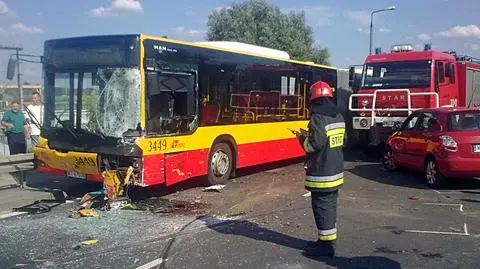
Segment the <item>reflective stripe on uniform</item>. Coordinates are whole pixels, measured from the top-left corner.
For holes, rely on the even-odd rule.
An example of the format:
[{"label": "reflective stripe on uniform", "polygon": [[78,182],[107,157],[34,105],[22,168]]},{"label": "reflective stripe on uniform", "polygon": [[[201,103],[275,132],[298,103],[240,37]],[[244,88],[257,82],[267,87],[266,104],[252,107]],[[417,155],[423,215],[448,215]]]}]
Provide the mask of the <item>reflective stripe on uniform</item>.
[{"label": "reflective stripe on uniform", "polygon": [[319,235],[319,240],[324,241],[332,241],[337,239],[337,234],[335,233],[336,234],[326,235]]},{"label": "reflective stripe on uniform", "polygon": [[306,181],[318,182],[329,182],[344,178],[343,177],[344,175],[344,173],[342,172],[340,173],[335,175],[329,176],[315,176],[307,175]]},{"label": "reflective stripe on uniform", "polygon": [[333,136],[335,135],[344,134],[345,132],[345,128],[335,128],[337,129],[332,129],[327,131],[326,133],[327,137]]},{"label": "reflective stripe on uniform", "polygon": [[303,146],[305,151],[309,153],[311,153],[315,151],[315,150],[311,145],[309,142],[308,138],[307,137],[304,141]]},{"label": "reflective stripe on uniform", "polygon": [[337,122],[339,123],[335,123],[329,124],[325,126],[325,130],[327,131],[335,129],[341,128],[345,129],[345,123],[343,122]]},{"label": "reflective stripe on uniform", "polygon": [[319,189],[328,188],[332,188],[337,187],[343,184],[344,183],[344,179],[342,178],[339,179],[334,181],[324,182],[306,181],[305,180],[305,185],[306,187],[315,188],[321,188]]},{"label": "reflective stripe on uniform", "polygon": [[337,229],[335,228],[327,230],[318,230],[319,238],[322,241],[329,241],[336,240],[337,238]]},{"label": "reflective stripe on uniform", "polygon": [[319,235],[331,235],[337,233],[337,228],[332,228],[334,229],[324,230],[318,230]]}]

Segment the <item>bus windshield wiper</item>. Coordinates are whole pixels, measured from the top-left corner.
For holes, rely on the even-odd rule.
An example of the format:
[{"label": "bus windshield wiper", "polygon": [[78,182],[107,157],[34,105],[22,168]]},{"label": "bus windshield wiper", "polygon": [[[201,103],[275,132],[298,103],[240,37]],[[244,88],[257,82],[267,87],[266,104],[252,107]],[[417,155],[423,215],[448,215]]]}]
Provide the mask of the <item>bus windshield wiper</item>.
[{"label": "bus windshield wiper", "polygon": [[62,127],[66,130],[77,140],[78,140],[78,138],[77,136],[71,128],[66,124],[62,121],[60,119],[55,113],[46,106],[44,105],[45,110],[53,116]]},{"label": "bus windshield wiper", "polygon": [[44,129],[43,125],[42,127],[38,120],[28,108],[27,105],[24,105],[24,109],[27,113],[29,117],[29,118],[36,127],[40,130],[44,130]]}]

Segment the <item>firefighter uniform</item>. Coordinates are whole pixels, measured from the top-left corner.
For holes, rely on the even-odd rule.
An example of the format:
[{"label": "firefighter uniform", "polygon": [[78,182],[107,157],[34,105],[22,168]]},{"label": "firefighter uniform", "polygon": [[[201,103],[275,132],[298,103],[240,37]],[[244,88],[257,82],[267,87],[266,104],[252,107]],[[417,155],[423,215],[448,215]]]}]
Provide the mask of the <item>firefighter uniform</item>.
[{"label": "firefighter uniform", "polygon": [[344,183],[343,151],[342,149],[346,138],[344,118],[338,109],[329,98],[333,97],[331,89],[326,83],[320,81],[312,85],[311,89],[310,108],[310,119],[308,127],[308,133],[300,134],[299,136],[300,142],[306,152],[306,175],[305,186],[311,193],[312,203],[312,207],[318,232],[318,241],[313,243],[307,251],[310,254],[322,256],[334,254],[333,242],[337,239],[336,217],[337,205],[338,191]]}]

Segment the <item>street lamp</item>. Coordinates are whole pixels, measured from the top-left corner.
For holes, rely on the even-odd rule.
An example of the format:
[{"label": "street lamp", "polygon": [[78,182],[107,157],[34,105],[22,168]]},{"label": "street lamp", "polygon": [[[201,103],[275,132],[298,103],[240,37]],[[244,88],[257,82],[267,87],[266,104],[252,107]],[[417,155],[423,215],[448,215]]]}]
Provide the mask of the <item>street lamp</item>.
[{"label": "street lamp", "polygon": [[395,10],[395,6],[390,6],[383,9],[373,11],[371,14],[370,32],[370,39],[369,54],[372,54],[372,38],[373,32],[372,34],[373,28],[373,16],[376,12],[377,13],[385,11],[391,11]]}]

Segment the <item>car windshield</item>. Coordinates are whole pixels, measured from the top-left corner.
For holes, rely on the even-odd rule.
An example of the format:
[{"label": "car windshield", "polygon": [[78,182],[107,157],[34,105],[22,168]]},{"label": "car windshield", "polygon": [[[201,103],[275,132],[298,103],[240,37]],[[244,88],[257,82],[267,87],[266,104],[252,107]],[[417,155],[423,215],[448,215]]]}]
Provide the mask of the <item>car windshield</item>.
[{"label": "car windshield", "polygon": [[376,88],[380,89],[391,88],[422,87],[429,87],[431,82],[431,61],[403,61],[399,62],[372,63],[366,64],[364,70],[362,88]]},{"label": "car windshield", "polygon": [[448,127],[450,131],[479,131],[480,129],[480,111],[475,111],[473,112],[461,112],[453,113],[448,116]]}]

